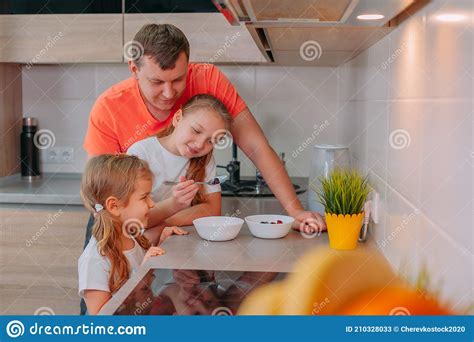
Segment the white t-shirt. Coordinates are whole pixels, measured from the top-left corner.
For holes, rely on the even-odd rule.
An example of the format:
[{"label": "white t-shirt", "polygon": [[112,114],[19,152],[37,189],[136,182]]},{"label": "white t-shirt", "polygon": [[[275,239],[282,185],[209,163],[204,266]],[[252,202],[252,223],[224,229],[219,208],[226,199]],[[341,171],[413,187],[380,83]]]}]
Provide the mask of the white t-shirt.
[{"label": "white t-shirt", "polygon": [[[81,255],[78,262],[79,288],[79,296],[83,297],[85,290],[100,290],[108,292],[111,292],[108,284],[111,267],[110,260],[106,257],[100,254],[97,244],[97,240],[93,237],[92,237]],[[145,255],[145,250],[132,238],[134,242],[134,246],[131,250],[122,251],[130,264],[131,275],[138,271]]]},{"label": "white t-shirt", "polygon": [[[173,185],[166,185],[162,183],[165,181],[179,181],[179,176],[185,176],[188,169],[190,160],[185,157],[175,155],[164,148],[157,137],[153,136],[137,142],[130,147],[127,152],[130,155],[134,155],[148,162],[150,168],[154,176],[154,181],[152,191],[152,196],[155,201],[161,201],[172,196],[172,189]],[[206,167],[205,181],[213,180],[216,176],[216,165],[213,155]],[[203,185],[207,194],[221,191],[220,185]]]}]

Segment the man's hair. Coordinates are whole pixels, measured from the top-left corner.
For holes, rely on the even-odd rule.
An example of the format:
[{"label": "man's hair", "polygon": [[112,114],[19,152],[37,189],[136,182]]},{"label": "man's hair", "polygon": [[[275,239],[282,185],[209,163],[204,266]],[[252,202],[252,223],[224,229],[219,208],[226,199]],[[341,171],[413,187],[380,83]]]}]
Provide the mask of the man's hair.
[{"label": "man's hair", "polygon": [[153,61],[159,65],[161,69],[165,70],[174,68],[177,60],[181,53],[184,52],[188,61],[189,61],[190,49],[189,43],[183,32],[175,26],[170,24],[146,24],[136,34],[134,38],[134,43],[138,44],[139,48],[134,59],[136,65],[140,68],[142,63],[141,58],[145,56],[151,57]]}]

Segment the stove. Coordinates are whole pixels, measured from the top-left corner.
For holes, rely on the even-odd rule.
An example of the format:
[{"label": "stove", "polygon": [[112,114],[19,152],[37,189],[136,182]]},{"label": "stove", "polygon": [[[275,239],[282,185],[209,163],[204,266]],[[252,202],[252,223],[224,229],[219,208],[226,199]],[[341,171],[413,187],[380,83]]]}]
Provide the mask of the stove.
[{"label": "stove", "polygon": [[[240,183],[233,184],[228,181],[221,184],[222,194],[223,197],[274,197],[274,195],[270,188],[265,184],[260,184],[258,180],[252,179],[246,180],[240,180]],[[295,184],[293,184],[296,194],[300,194],[305,192],[307,190],[303,187]]]},{"label": "stove", "polygon": [[[255,178],[243,177],[246,179],[241,179],[240,172],[240,162],[238,159],[237,145],[234,143],[232,146],[232,160],[226,165],[217,165],[218,168],[224,169],[228,172],[229,178],[228,180],[221,184],[222,196],[225,197],[274,197],[273,193],[266,183],[259,170],[257,168]],[[296,194],[304,193],[306,189],[299,185],[293,184]],[[280,157],[284,166],[285,164],[285,154],[281,152]]]}]

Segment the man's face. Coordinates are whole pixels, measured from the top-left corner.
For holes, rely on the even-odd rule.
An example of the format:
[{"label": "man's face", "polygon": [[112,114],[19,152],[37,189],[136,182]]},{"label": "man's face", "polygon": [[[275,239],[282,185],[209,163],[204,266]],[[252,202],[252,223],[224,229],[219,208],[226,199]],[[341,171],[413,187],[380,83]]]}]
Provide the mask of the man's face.
[{"label": "man's face", "polygon": [[178,58],[173,69],[164,70],[148,56],[141,57],[141,65],[138,69],[133,62],[129,62],[129,66],[134,76],[138,81],[140,89],[146,103],[155,109],[161,111],[169,111],[184,92],[186,85],[186,80],[188,65],[186,55],[183,51]]}]

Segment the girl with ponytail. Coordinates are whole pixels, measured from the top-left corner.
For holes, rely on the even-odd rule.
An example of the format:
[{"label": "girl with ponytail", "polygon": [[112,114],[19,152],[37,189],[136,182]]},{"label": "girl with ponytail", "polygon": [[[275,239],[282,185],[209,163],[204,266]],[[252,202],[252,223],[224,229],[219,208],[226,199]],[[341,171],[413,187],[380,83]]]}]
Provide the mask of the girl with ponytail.
[{"label": "girl with ponytail", "polygon": [[[97,314],[100,309],[111,297],[147,259],[165,253],[160,247],[152,246],[142,234],[148,223],[149,211],[155,204],[150,195],[153,180],[153,176],[146,162],[134,156],[124,155],[100,155],[89,160],[83,175],[81,185],[81,196],[86,208],[95,215],[92,237],[79,259],[78,265],[79,279],[79,295],[84,298],[89,314]],[[176,227],[169,227],[164,229],[163,234],[168,236],[174,233],[181,235],[187,233]]]}]

